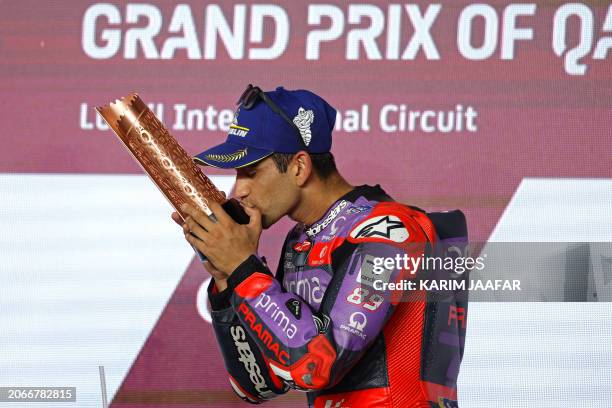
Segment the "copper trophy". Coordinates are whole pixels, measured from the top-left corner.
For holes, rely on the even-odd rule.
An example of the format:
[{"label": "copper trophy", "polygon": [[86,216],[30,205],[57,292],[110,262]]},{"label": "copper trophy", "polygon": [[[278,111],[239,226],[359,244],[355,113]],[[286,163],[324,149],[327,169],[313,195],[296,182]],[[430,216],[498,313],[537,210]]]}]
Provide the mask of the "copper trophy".
[{"label": "copper trophy", "polygon": [[[248,216],[236,200],[226,200],[224,196],[194,162],[190,155],[182,148],[161,122],[136,93],[131,93],[121,99],[96,109],[112,129],[119,139],[183,219],[187,218],[180,208],[183,203],[187,203],[194,207],[198,208],[208,215],[211,219],[216,220],[208,205],[210,199],[221,204],[231,217],[239,223],[248,223]],[[197,253],[202,258],[203,254]]]}]

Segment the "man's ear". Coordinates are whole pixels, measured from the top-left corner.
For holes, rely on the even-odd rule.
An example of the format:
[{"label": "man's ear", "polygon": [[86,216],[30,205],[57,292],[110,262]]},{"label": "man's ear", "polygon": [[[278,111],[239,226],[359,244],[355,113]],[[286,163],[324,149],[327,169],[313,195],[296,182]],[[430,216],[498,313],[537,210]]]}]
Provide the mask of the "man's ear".
[{"label": "man's ear", "polygon": [[290,167],[291,174],[293,177],[297,185],[301,187],[307,182],[310,177],[312,173],[313,169],[312,161],[308,153],[304,151],[299,151],[301,152],[296,153],[292,159]]}]

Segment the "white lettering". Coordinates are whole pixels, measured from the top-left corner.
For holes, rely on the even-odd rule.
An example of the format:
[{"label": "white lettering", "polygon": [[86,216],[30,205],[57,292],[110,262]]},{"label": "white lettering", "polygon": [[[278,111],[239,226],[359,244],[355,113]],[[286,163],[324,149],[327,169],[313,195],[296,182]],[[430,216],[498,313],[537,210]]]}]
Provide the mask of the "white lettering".
[{"label": "white lettering", "polygon": [[106,17],[109,24],[121,24],[121,16],[119,11],[116,6],[109,4],[94,4],[87,9],[83,17],[82,47],[85,53],[90,57],[96,59],[105,59],[113,57],[119,50],[121,43],[121,33],[120,29],[103,29],[101,32],[101,39],[107,43],[103,46],[96,44],[95,36],[97,25],[98,17]]},{"label": "white lettering", "polygon": [[164,43],[162,48],[161,55],[162,59],[173,59],[177,49],[185,49],[189,59],[202,59],[201,52],[198,41],[194,21],[189,6],[185,4],[180,4],[175,8],[168,31],[172,33],[177,33],[182,32],[182,36],[168,38]]},{"label": "white lettering", "polygon": [[475,132],[479,129],[475,121],[479,114],[471,105],[466,108],[461,104],[457,104],[454,110],[444,111],[438,111],[428,110],[420,111],[408,110],[406,105],[387,104],[382,107],[380,111],[379,120],[380,127],[383,132],[395,132],[399,131],[404,132],[422,131],[427,133],[436,132],[446,133],[453,132],[462,132],[464,129],[470,132]]},{"label": "white lettering", "polygon": [[242,363],[248,373],[250,379],[258,393],[267,398],[273,397],[273,392],[269,390],[263,377],[259,366],[247,340],[246,334],[244,330],[241,326],[231,326],[230,331],[239,355],[238,361]]},{"label": "white lettering", "polygon": [[79,120],[80,129],[85,130],[90,130],[94,128],[94,127],[93,123],[89,122],[87,119],[88,107],[87,103],[81,103],[80,110],[80,122]]},{"label": "white lettering", "polygon": [[[600,38],[597,44],[593,55],[593,59],[605,59],[607,56],[608,50],[612,49],[612,38],[611,36]],[[612,32],[612,5],[610,5],[608,10],[604,24],[602,28],[602,32]]]},{"label": "white lettering", "polygon": [[566,41],[566,29],[567,21],[570,17],[574,16],[578,17],[580,24],[580,38],[578,44],[566,52],[564,65],[566,72],[571,75],[585,75],[587,68],[586,64],[577,62],[589,53],[592,45],[593,27],[593,16],[591,11],[586,5],[579,3],[567,3],[560,7],[555,13],[553,25],[553,49],[556,54],[561,57],[568,48]]},{"label": "white lettering", "polygon": [[270,296],[263,292],[259,297],[255,305],[255,309],[261,308],[285,333],[289,339],[293,338],[297,332],[297,328],[290,320],[280,307],[274,302]]},{"label": "white lettering", "polygon": [[365,51],[366,58],[370,60],[380,60],[382,57],[375,40],[380,36],[384,29],[385,19],[383,13],[378,7],[371,5],[350,5],[348,11],[348,18],[349,24],[361,24],[364,17],[370,19],[370,24],[367,28],[350,30],[347,37],[346,46],[346,58],[349,60],[355,60],[359,59],[360,44],[362,44]]},{"label": "white lettering", "polygon": [[231,30],[220,7],[215,4],[211,4],[206,7],[205,30],[205,45],[204,50],[205,59],[215,59],[217,55],[217,35],[221,39],[231,59],[242,59],[244,54],[244,38],[245,32],[246,10],[245,5],[234,5],[234,12],[233,27]]},{"label": "white lettering", "polygon": [[137,43],[140,43],[145,59],[158,59],[159,55],[153,38],[158,35],[161,29],[162,23],[162,18],[160,10],[156,6],[145,4],[128,4],[126,8],[126,23],[134,24],[138,23],[139,18],[144,16],[148,21],[148,26],[141,28],[131,28],[126,31],[125,38],[124,57],[127,59],[135,59],[137,55]]},{"label": "white lettering", "polygon": [[387,30],[386,59],[391,60],[397,60],[399,57],[399,52],[401,28],[401,14],[402,10],[401,5],[393,4],[388,7],[388,17]]},{"label": "white lettering", "polygon": [[290,28],[289,19],[285,10],[279,6],[271,4],[263,4],[259,5],[253,5],[251,11],[250,40],[253,43],[261,43],[263,39],[264,26],[263,23],[265,17],[271,17],[274,21],[276,31],[276,35],[274,41],[270,47],[266,48],[253,48],[249,50],[249,58],[255,60],[269,60],[277,58],[282,55],[288,45]]},{"label": "white lettering", "polygon": [[[494,52],[497,46],[498,26],[498,18],[495,10],[492,6],[485,4],[472,4],[465,8],[460,14],[458,27],[457,42],[458,48],[461,54],[466,58],[472,60],[483,60],[490,57]],[[475,17],[484,17],[485,27],[482,46],[478,47],[472,45],[472,25]]]},{"label": "white lettering", "polygon": [[535,14],[536,8],[536,4],[511,4],[504,10],[503,19],[503,27],[501,51],[501,58],[503,59],[510,60],[514,58],[514,48],[516,40],[533,40],[533,29],[529,28],[516,28],[516,20],[518,16],[531,16]]},{"label": "white lettering", "polygon": [[422,48],[425,55],[428,60],[437,60],[441,58],[430,33],[430,29],[441,9],[441,4],[432,4],[428,5],[424,17],[421,13],[418,5],[408,4],[406,9],[415,31],[402,56],[404,60],[411,60],[415,58],[420,48]]},{"label": "white lettering", "polygon": [[335,6],[329,5],[309,5],[308,12],[308,25],[321,25],[324,16],[331,19],[331,26],[327,29],[313,30],[308,33],[306,41],[306,60],[318,60],[320,55],[320,47],[321,43],[336,40],[341,36],[344,30],[344,15],[341,9]]}]

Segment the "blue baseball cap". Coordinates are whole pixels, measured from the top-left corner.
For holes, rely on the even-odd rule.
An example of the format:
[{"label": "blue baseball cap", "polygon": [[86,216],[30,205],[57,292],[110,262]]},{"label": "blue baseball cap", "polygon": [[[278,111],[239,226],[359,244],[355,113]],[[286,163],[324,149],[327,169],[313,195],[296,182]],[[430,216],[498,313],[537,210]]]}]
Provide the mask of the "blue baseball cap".
[{"label": "blue baseball cap", "polygon": [[[254,104],[242,103],[236,111],[225,142],[201,153],[193,158],[197,163],[226,169],[243,167],[259,161],[275,153],[296,153],[303,150],[313,153],[323,153],[331,151],[332,133],[336,118],[336,110],[319,96],[307,90],[287,90],[279,86],[275,91],[265,92],[265,96],[273,102],[271,104],[259,97]],[[282,113],[276,113],[271,105],[281,109]]]}]

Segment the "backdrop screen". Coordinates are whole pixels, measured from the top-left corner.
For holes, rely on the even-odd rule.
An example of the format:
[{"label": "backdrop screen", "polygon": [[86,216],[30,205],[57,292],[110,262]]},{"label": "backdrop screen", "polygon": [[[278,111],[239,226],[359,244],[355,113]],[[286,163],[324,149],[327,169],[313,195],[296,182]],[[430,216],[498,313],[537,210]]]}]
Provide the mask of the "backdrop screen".
[{"label": "backdrop screen", "polygon": [[[353,184],[379,184],[396,200],[430,210],[461,209],[466,214],[471,242],[563,242],[543,266],[522,269],[543,282],[537,302],[473,302],[458,390],[460,406],[606,406],[612,399],[612,251],[595,243],[612,243],[612,6],[608,0],[579,3],[442,0],[438,3],[257,1],[115,2],[23,0],[3,3],[0,15],[0,270],[0,387],[76,387],[76,402],[50,403],[44,406],[103,406],[104,400],[116,407],[243,406],[232,392],[212,330],[206,288],[210,278],[170,218],[171,208],[94,109],[136,90],[186,150],[193,155],[224,141],[240,94],[249,82],[269,91],[277,87],[313,90],[338,110],[332,148],[340,172]],[[259,249],[275,269],[285,235],[294,222],[286,218],[264,232]],[[215,184],[230,195],[235,172],[204,168]],[[304,394],[291,392],[267,406],[306,406]]]}]

